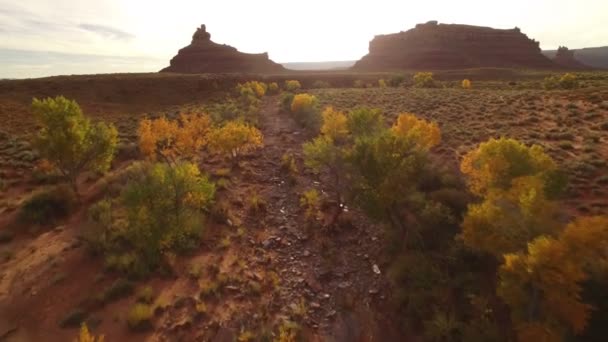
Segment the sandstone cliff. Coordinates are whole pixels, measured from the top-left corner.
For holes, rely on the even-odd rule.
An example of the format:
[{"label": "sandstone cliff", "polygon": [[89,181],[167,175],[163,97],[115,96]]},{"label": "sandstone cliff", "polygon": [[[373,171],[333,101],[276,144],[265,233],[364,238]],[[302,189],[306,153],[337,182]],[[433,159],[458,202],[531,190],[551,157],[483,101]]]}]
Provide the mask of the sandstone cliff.
[{"label": "sandstone cliff", "polygon": [[537,41],[530,39],[517,28],[511,29],[497,29],[467,25],[447,24],[438,24],[435,20],[424,24],[419,24],[414,28],[404,32],[377,36],[369,43],[369,53],[356,63],[353,69],[358,70],[387,70],[410,69],[455,69],[480,67],[555,68],[554,63],[542,54]]},{"label": "sandstone cliff", "polygon": [[256,73],[279,72],[285,70],[284,67],[270,60],[267,53],[255,54],[251,54],[239,52],[236,48],[226,45],[218,44],[210,40],[211,36],[207,31],[205,25],[201,25],[193,35],[191,44],[179,50],[178,54],[170,60],[170,66],[161,70],[161,72],[192,73],[214,73],[235,72]]}]

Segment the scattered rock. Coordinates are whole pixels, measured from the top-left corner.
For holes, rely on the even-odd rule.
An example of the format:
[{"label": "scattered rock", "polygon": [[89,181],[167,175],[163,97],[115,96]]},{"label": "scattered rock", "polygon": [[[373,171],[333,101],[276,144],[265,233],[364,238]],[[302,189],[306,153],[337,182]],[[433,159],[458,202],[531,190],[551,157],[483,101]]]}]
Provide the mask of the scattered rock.
[{"label": "scattered rock", "polygon": [[372,268],[373,272],[378,275],[382,273],[381,272],[377,264],[374,264]]},{"label": "scattered rock", "polygon": [[351,287],[352,284],[351,283],[347,281],[344,281],[340,283],[339,282],[338,287],[341,289],[345,289]]},{"label": "scattered rock", "polygon": [[306,283],[313,291],[318,292],[322,290],[322,287],[320,283],[310,274],[309,273],[306,277]]}]

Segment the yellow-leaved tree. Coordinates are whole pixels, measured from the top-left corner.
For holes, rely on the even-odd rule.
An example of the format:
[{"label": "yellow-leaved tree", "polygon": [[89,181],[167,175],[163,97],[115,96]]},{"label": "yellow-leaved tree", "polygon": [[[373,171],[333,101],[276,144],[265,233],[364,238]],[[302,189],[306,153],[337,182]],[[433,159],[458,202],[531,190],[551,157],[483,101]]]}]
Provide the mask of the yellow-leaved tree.
[{"label": "yellow-leaved tree", "polygon": [[511,315],[519,341],[523,342],[546,341],[564,341],[569,332],[582,333],[589,321],[592,305],[582,302],[582,282],[588,278],[588,269],[606,261],[608,246],[608,216],[580,218],[571,223],[556,237],[541,236],[530,242],[525,250],[505,255],[505,262],[499,270],[500,281],[498,287],[498,294],[511,309]]},{"label": "yellow-leaved tree", "polygon": [[526,247],[528,242],[541,235],[554,235],[561,227],[558,215],[558,205],[546,198],[544,190],[545,185],[542,179],[531,176],[517,178],[512,181],[512,186],[509,190],[495,189],[488,192],[481,203],[470,204],[462,224],[462,237],[465,244],[474,250],[491,254],[502,260],[503,254],[516,252]]},{"label": "yellow-leaved tree", "polygon": [[556,180],[559,174],[556,163],[537,145],[529,147],[514,139],[499,138],[480,144],[478,148],[466,154],[461,163],[461,170],[467,177],[470,191],[482,198],[482,203],[470,204],[462,224],[462,236],[465,244],[475,250],[489,253],[502,260],[503,254],[516,252],[524,248],[530,240],[542,235],[554,235],[560,228],[557,205],[550,198],[562,184]]},{"label": "yellow-leaved tree", "polygon": [[467,178],[470,191],[477,195],[484,196],[491,190],[496,189],[506,190],[510,188],[513,181],[519,177],[530,176],[538,177],[550,183],[552,177],[556,175],[557,165],[544,151],[541,146],[535,145],[529,147],[514,139],[500,138],[481,143],[478,148],[467,153],[463,158],[460,168]]},{"label": "yellow-leaved tree", "polygon": [[336,140],[343,140],[348,135],[347,118],[345,114],[341,112],[336,110],[332,107],[328,107],[322,112],[322,116],[323,122],[320,131],[322,135],[331,139]]},{"label": "yellow-leaved tree", "polygon": [[468,79],[464,79],[461,84],[463,89],[470,89],[472,86],[472,84],[470,80]]},{"label": "yellow-leaved tree", "polygon": [[419,147],[427,150],[439,144],[441,140],[440,130],[436,122],[429,122],[422,119],[418,118],[413,114],[407,113],[403,113],[398,116],[396,123],[392,126],[392,131],[397,135],[416,142]]},{"label": "yellow-leaved tree", "polygon": [[92,124],[89,119],[84,116],[82,110],[75,101],[60,96],[55,98],[47,98],[42,100],[34,99],[32,103],[32,110],[37,122],[41,128],[34,139],[34,145],[42,157],[51,162],[72,186],[74,192],[78,195],[77,178],[83,171],[90,171],[105,172],[110,168],[115,152],[118,140],[118,132],[112,124],[108,125],[102,122]]},{"label": "yellow-leaved tree", "polygon": [[238,165],[239,158],[242,154],[259,148],[263,146],[263,138],[262,134],[257,128],[241,122],[235,121],[230,121],[224,125],[211,131],[209,137],[209,143],[211,150],[229,157],[235,165]]},{"label": "yellow-leaved tree", "polygon": [[206,146],[207,140],[207,135],[211,127],[212,122],[210,118],[207,114],[194,114],[181,114],[178,120],[170,120],[164,117],[153,119],[144,119],[140,121],[138,131],[139,147],[142,153],[148,158],[152,160],[160,159],[173,165],[181,159],[190,160],[196,159],[201,151]]}]

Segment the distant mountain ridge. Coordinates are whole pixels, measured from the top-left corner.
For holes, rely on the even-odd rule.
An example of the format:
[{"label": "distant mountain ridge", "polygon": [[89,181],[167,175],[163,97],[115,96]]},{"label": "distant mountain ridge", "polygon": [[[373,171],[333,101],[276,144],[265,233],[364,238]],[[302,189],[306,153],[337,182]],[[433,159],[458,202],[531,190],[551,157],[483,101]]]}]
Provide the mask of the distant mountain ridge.
[{"label": "distant mountain ridge", "polygon": [[344,70],[349,68],[353,66],[356,61],[336,61],[314,62],[292,62],[280,63],[286,68],[292,70]]},{"label": "distant mountain ridge", "polygon": [[[591,67],[608,69],[608,46],[601,47],[595,47],[579,49],[573,49],[574,53],[574,58],[584,64]],[[557,54],[557,50],[545,50],[541,52],[546,56],[550,58],[554,58]]]}]

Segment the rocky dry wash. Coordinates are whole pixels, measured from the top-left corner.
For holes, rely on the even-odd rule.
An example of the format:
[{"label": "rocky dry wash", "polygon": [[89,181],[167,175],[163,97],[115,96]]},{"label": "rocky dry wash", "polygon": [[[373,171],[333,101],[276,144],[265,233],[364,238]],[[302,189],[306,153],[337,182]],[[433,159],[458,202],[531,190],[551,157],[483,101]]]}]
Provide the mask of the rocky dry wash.
[{"label": "rocky dry wash", "polygon": [[211,73],[234,72],[249,72],[256,73],[279,72],[284,70],[284,67],[270,60],[267,53],[255,54],[251,54],[239,52],[236,48],[223,44],[218,44],[210,40],[211,35],[206,30],[205,24],[200,26],[193,35],[191,44],[179,50],[178,54],[170,60],[170,66],[160,71],[163,72],[190,73]]},{"label": "rocky dry wash", "polygon": [[369,53],[356,63],[353,69],[358,70],[388,70],[429,68],[430,69],[450,69],[484,67],[507,67],[548,68],[555,67],[554,63],[542,54],[538,42],[529,38],[517,28],[511,29],[497,29],[467,25],[447,24],[439,24],[435,21],[431,21],[425,24],[419,24],[414,28],[404,32],[377,36],[370,42]]}]

